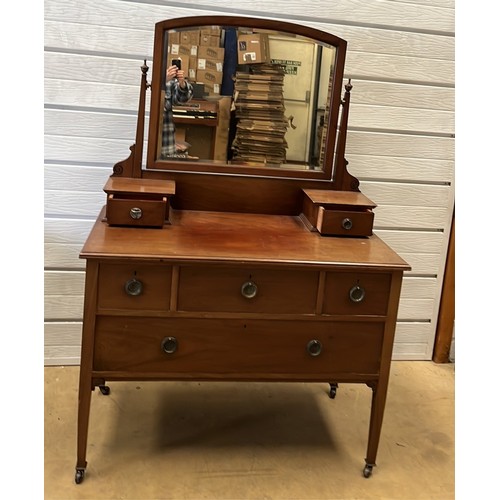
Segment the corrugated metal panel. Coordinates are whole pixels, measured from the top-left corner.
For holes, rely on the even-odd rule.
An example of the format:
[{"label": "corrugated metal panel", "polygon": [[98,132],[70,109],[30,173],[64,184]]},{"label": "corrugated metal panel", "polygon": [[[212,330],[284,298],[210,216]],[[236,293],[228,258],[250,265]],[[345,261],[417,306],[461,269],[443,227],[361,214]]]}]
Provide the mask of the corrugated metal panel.
[{"label": "corrugated metal panel", "polygon": [[348,41],[346,76],[353,79],[352,110],[346,155],[351,173],[360,179],[363,192],[378,204],[375,214],[375,231],[399,252],[414,268],[404,278],[394,354],[394,359],[431,359],[454,197],[454,3],[450,0],[412,0],[408,1],[368,0],[317,1],[313,13],[305,9],[299,0],[255,1],[249,6],[248,1],[219,1],[150,3],[109,0],[45,0],[45,244],[46,288],[45,363],[52,364],[78,364],[83,298],[84,261],[77,257],[98,211],[105,201],[102,189],[114,163],[126,158],[134,140],[141,65],[144,57],[151,61],[154,23],[166,18],[220,13],[265,17],[300,23],[334,33]]}]

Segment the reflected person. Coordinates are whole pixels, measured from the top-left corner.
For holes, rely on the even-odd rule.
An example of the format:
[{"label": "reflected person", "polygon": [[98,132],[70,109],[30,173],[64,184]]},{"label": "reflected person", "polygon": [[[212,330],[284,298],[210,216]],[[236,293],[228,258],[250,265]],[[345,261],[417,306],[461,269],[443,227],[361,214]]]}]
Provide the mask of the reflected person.
[{"label": "reflected person", "polygon": [[179,68],[180,62],[178,66],[174,64],[168,67],[166,74],[165,95],[163,119],[161,158],[165,158],[179,156],[187,156],[187,149],[185,144],[177,144],[175,138],[175,127],[173,119],[173,106],[188,102],[193,97],[193,86],[185,78],[183,70]]}]

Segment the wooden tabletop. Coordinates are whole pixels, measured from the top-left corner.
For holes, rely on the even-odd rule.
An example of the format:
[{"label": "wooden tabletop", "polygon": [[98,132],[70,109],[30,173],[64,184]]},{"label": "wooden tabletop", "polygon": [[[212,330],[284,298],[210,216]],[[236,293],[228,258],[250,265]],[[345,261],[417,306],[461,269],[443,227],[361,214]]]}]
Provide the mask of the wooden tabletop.
[{"label": "wooden tabletop", "polygon": [[409,270],[410,266],[376,235],[365,238],[354,238],[323,236],[308,229],[299,217],[290,216],[191,211],[172,211],[171,224],[161,228],[139,228],[111,227],[103,220],[105,212],[103,208],[79,256],[86,259],[106,259],[111,258],[167,261],[266,264],[273,265],[328,266],[336,264],[342,267],[380,268]]}]

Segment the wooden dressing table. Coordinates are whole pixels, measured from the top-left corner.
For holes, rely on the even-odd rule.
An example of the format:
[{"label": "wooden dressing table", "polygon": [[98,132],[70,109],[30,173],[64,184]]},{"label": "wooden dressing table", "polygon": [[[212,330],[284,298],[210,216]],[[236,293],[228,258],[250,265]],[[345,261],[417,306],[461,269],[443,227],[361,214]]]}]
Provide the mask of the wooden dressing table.
[{"label": "wooden dressing table", "polygon": [[[300,26],[248,18],[211,17],[170,20],[156,25],[154,68],[162,68],[153,75],[150,136],[147,168],[141,166],[147,69],[143,67],[137,136],[128,159],[115,165],[112,178],[121,179],[99,216],[80,254],[87,261],[79,396],[76,483],[84,481],[87,441],[92,391],[98,386],[104,395],[110,392],[106,382],[129,380],[194,380],[326,382],[330,384],[333,399],[338,383],[365,383],[373,389],[373,396],[364,476],[369,477],[375,464],[387,392],[395,327],[403,272],[410,267],[377,236],[352,237],[322,235],[303,215],[305,190],[357,191],[358,181],[347,172],[344,157],[350,86],[342,100],[341,89],[346,43],[332,35]],[[334,48],[328,98],[330,123],[325,141],[325,162],[320,169],[259,166],[179,161],[163,162],[158,159],[158,129],[161,125],[161,92],[169,34],[206,26],[242,29],[304,37]],[[157,185],[157,204],[165,210],[154,228],[143,224],[139,216],[145,196],[153,196]],[[130,221],[109,208],[120,198],[120,206],[130,204]],[[341,107],[342,113],[335,152],[336,124]],[[129,177],[132,188],[115,192]]]}]

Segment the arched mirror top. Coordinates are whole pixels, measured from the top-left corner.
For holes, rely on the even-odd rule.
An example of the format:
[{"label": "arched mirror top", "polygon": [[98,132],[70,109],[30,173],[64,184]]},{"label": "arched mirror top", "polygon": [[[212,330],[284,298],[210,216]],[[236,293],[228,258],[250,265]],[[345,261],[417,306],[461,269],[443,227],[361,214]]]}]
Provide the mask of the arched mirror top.
[{"label": "arched mirror top", "polygon": [[334,177],[333,167],[347,42],[332,34],[304,26],[274,20],[227,16],[201,16],[167,20],[155,24],[155,34],[147,160],[146,170],[206,172],[225,174],[330,180]]}]

